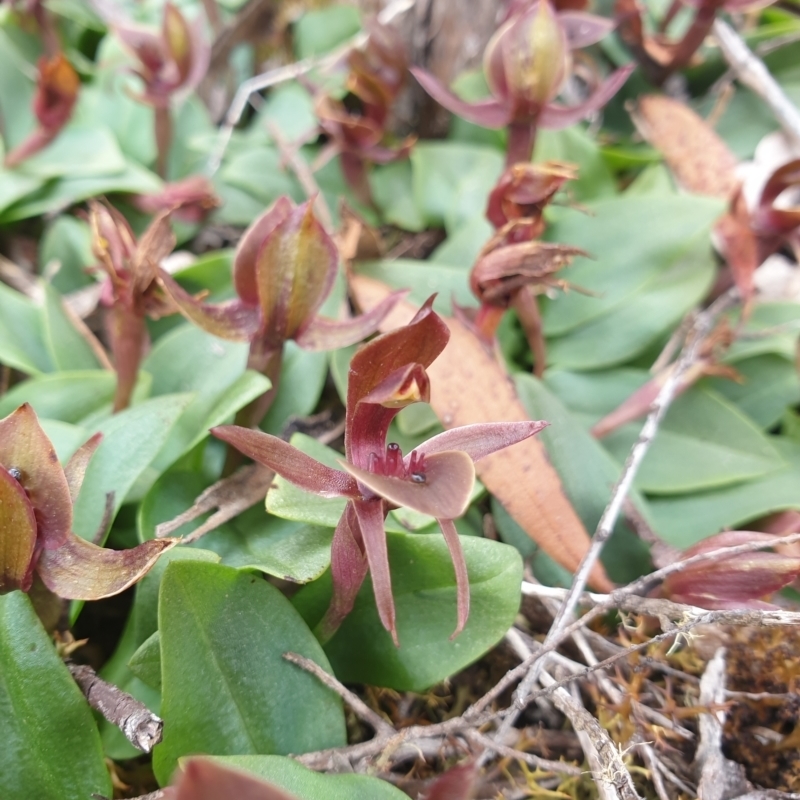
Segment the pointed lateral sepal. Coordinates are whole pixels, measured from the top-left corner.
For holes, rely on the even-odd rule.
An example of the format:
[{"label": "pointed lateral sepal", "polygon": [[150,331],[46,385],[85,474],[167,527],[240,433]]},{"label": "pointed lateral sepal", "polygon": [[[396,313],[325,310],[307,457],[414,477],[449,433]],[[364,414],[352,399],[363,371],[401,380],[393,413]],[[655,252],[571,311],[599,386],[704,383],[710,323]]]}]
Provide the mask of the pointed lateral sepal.
[{"label": "pointed lateral sepal", "polygon": [[331,320],[323,317],[317,317],[297,336],[297,343],[305,349],[313,351],[320,350],[333,350],[360,342],[368,336],[376,332],[384,319],[401,299],[406,295],[407,291],[394,291],[377,305],[365,313],[346,321]]},{"label": "pointed lateral sepal", "polygon": [[31,567],[35,551],[37,527],[33,507],[20,483],[5,469],[0,466],[0,595],[19,589],[26,591],[30,588],[32,573]]},{"label": "pointed lateral sepal", "polygon": [[39,424],[35,413],[29,404],[25,403],[11,414],[0,421],[0,464],[8,470],[14,468],[20,472],[20,481],[36,513],[39,544],[46,549],[58,548],[68,536],[72,523],[72,506],[67,480],[52,444]]},{"label": "pointed lateral sepal", "polygon": [[103,433],[96,433],[75,451],[64,468],[64,470],[68,485],[71,499],[74,505],[79,493],[85,474],[86,470],[91,459],[101,442],[103,437]]},{"label": "pointed lateral sepal", "polygon": [[176,786],[162,791],[175,793],[168,796],[177,800],[221,800],[221,798],[235,798],[239,800],[299,800],[296,796],[248,774],[227,767],[213,761],[199,758],[193,758],[181,763],[182,770],[177,779]]},{"label": "pointed lateral sepal", "polygon": [[234,341],[251,341],[259,331],[260,317],[258,307],[248,305],[239,300],[234,300],[218,304],[205,304],[187,292],[165,271],[159,270],[158,280],[168,295],[175,303],[181,313],[205,331],[221,338]]},{"label": "pointed lateral sepal", "polygon": [[450,638],[453,641],[463,630],[468,620],[470,604],[470,589],[466,562],[458,533],[452,519],[437,519],[451,557],[455,572],[457,591],[457,626]]},{"label": "pointed lateral sepal", "polygon": [[113,550],[97,546],[70,532],[64,544],[56,550],[43,551],[37,566],[37,571],[43,582],[54,594],[65,599],[86,600],[97,600],[118,594],[137,582],[149,571],[162,553],[178,544],[179,539],[160,539],[150,540],[134,548],[123,550]]},{"label": "pointed lateral sepal", "polygon": [[406,478],[381,475],[362,469],[343,461],[339,462],[343,468],[371,490],[395,505],[405,507],[438,518],[452,519],[461,516],[468,508],[475,477],[474,465],[468,454],[462,451],[444,451],[427,456],[424,461],[424,470],[419,473],[419,482],[410,477]]},{"label": "pointed lateral sepal", "polygon": [[[551,424],[545,420],[533,421],[479,423],[461,426],[448,430],[429,439],[415,448],[418,455],[427,455],[449,450],[458,450],[466,452],[474,462],[505,448],[518,443],[540,432]],[[407,464],[411,454],[405,458]]]},{"label": "pointed lateral sepal", "polygon": [[248,457],[270,468],[290,482],[307,491],[326,497],[344,497],[357,498],[361,497],[355,481],[346,473],[330,468],[286,442],[274,436],[255,430],[232,425],[214,427],[211,432],[214,436],[231,445]]},{"label": "pointed lateral sepal", "polygon": [[399,646],[396,624],[395,606],[393,598],[384,520],[383,502],[378,499],[364,501],[354,501],[353,505],[355,509],[367,557],[377,609],[382,625],[391,635],[395,646]]}]

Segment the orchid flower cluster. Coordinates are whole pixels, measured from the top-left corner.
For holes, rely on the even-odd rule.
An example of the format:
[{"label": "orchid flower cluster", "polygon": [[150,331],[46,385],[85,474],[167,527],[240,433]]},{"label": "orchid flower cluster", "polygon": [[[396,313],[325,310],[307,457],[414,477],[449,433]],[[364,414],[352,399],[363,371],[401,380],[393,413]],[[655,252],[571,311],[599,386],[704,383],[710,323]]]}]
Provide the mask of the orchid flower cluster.
[{"label": "orchid flower cluster", "polygon": [[489,42],[484,54],[484,73],[493,98],[476,103],[466,102],[441,85],[435,77],[420,68],[412,68],[411,72],[427,92],[442,105],[455,114],[484,127],[493,128],[510,127],[506,166],[530,161],[538,127],[553,129],[565,128],[601,110],[623,85],[632,71],[632,66],[621,67],[600,83],[589,97],[576,106],[567,107],[555,102],[573,72],[573,51],[597,43],[614,28],[614,22],[582,11],[556,11],[548,0],[519,0],[511,3],[505,20]]},{"label": "orchid flower cluster", "polygon": [[380,620],[397,645],[398,641],[384,520],[391,507],[404,506],[436,518],[447,543],[454,566],[457,586],[457,621],[454,637],[465,627],[469,613],[469,582],[463,553],[453,520],[467,511],[474,482],[474,461],[537,434],[548,423],[531,421],[476,424],[452,429],[429,439],[404,456],[396,443],[385,443],[389,424],[402,408],[416,402],[427,402],[430,396],[430,383],[426,369],[446,346],[450,333],[444,321],[432,310],[432,297],[407,325],[378,337],[362,347],[352,358],[349,371],[345,424],[345,455],[338,470],[324,465],[277,437],[237,426],[220,426],[211,433],[304,490],[326,497],[344,497],[348,501],[334,534],[331,553],[333,595],[329,609],[316,631],[323,642],[332,636],[353,607],[358,592],[369,570]]},{"label": "orchid flower cluster", "polygon": [[119,593],[140,579],[156,561],[160,554],[178,543],[175,539],[152,540],[131,549],[118,551],[102,548],[78,536],[72,531],[73,507],[90,460],[102,440],[99,434],[90,438],[62,468],[52,444],[41,427],[31,405],[25,404],[0,421],[0,595],[16,590],[29,592],[37,576],[52,593],[66,599],[96,600]]},{"label": "orchid flower cluster", "polygon": [[207,304],[187,293],[172,277],[162,270],[159,279],[170,298],[187,318],[208,332],[223,339],[250,342],[249,368],[266,375],[272,381],[272,388],[252,405],[240,421],[247,425],[256,424],[263,418],[277,390],[284,343],[290,339],[307,350],[330,350],[354,344],[375,331],[382,320],[403,294],[395,293],[368,313],[346,321],[335,321],[319,316],[318,311],[332,289],[338,265],[338,252],[335,244],[315,216],[311,200],[296,207],[287,197],[281,197],[247,229],[238,245],[233,264],[233,280],[238,298],[221,304]]},{"label": "orchid flower cluster", "polygon": [[470,274],[470,288],[481,303],[477,313],[459,308],[458,314],[488,346],[493,342],[498,325],[507,309],[513,306],[523,327],[534,357],[534,367],[537,375],[542,375],[546,362],[546,353],[536,298],[536,294],[565,284],[552,276],[577,255],[587,255],[580,248],[537,240],[545,230],[544,210],[565,183],[577,177],[574,165],[556,162],[546,162],[542,164],[518,163],[508,168],[501,177],[489,197],[486,215],[497,231],[482,249]]},{"label": "orchid flower cluster", "polygon": [[394,30],[373,20],[365,25],[369,36],[364,49],[353,49],[346,60],[350,69],[346,84],[347,95],[341,100],[323,94],[316,100],[316,113],[323,131],[330,137],[330,141],[320,154],[318,165],[338,153],[343,175],[361,201],[371,203],[371,196],[366,170],[368,163],[384,164],[407,157],[417,137],[412,136],[395,145],[386,146],[387,130],[392,107],[405,82],[407,62],[403,44]]}]

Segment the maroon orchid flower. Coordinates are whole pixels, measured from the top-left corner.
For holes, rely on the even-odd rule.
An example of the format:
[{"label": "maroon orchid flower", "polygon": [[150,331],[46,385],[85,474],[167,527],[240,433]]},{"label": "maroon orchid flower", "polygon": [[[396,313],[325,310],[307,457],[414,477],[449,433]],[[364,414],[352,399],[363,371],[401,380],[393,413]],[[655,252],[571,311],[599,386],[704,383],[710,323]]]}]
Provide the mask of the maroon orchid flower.
[{"label": "maroon orchid flower", "polygon": [[382,320],[404,293],[395,293],[368,313],[344,322],[322,318],[317,312],[331,290],[337,272],[338,254],[335,244],[314,215],[312,201],[296,206],[283,196],[245,231],[237,249],[233,266],[233,277],[238,299],[220,304],[206,304],[189,294],[165,272],[160,273],[161,282],[182,313],[201,328],[223,339],[251,342],[248,367],[269,377],[273,388],[249,409],[247,424],[257,424],[266,412],[278,385],[284,343],[291,339],[307,350],[330,350],[354,344],[375,331]]},{"label": "maroon orchid flower", "polygon": [[[800,575],[800,557],[771,552],[755,551],[699,562],[667,577],[661,587],[661,594],[675,601],[708,609],[738,609],[745,608],[774,609],[778,607],[759,599],[781,589]],[[685,551],[681,560],[722,548],[752,543],[759,543],[768,548],[775,538],[772,534],[752,531],[729,531],[709,537]]]},{"label": "maroon orchid flower", "polygon": [[530,161],[537,127],[562,129],[600,110],[624,84],[633,67],[624,67],[615,71],[582,103],[571,108],[554,102],[563,88],[572,70],[572,51],[598,42],[615,27],[612,21],[578,11],[556,12],[548,0],[528,0],[513,4],[508,17],[489,42],[484,55],[484,71],[493,99],[475,103],[463,101],[439,83],[432,75],[418,68],[412,68],[411,72],[430,95],[448,110],[472,122],[488,128],[509,127],[507,165]]},{"label": "maroon orchid flower", "polygon": [[193,224],[201,222],[209,212],[221,204],[210,181],[203,176],[195,175],[178,181],[165,184],[161,191],[151,194],[134,196],[132,202],[135,207],[146,214],[154,215],[164,212],[171,211],[174,219]]},{"label": "maroon orchid flower", "polygon": [[117,594],[140,579],[155,562],[160,554],[176,544],[176,539],[154,540],[128,550],[116,551],[102,548],[72,533],[73,507],[91,456],[101,441],[100,435],[93,436],[72,456],[65,469],[60,465],[52,444],[40,426],[31,405],[25,404],[0,421],[0,595],[15,590],[27,592],[31,587],[36,573],[50,591],[65,599],[93,600]]},{"label": "maroon orchid flower", "polygon": [[394,30],[373,20],[366,25],[369,36],[364,49],[354,49],[347,58],[350,71],[346,84],[347,94],[342,100],[326,95],[320,96],[316,102],[316,113],[322,129],[330,138],[330,142],[317,159],[317,165],[324,163],[335,154],[339,154],[344,177],[362,202],[371,203],[371,196],[365,167],[370,163],[384,164],[408,156],[416,138],[412,136],[395,145],[386,145],[388,123],[392,107],[405,81],[407,61],[403,44]]},{"label": "maroon orchid flower", "polygon": [[535,373],[540,376],[546,365],[546,350],[536,295],[554,287],[564,287],[565,282],[554,278],[555,273],[578,255],[587,255],[582,249],[561,244],[538,241],[545,228],[543,213],[546,206],[567,181],[576,177],[576,167],[554,161],[541,164],[523,163],[516,164],[506,170],[489,196],[486,217],[499,229],[482,249],[470,274],[470,288],[481,303],[477,312],[458,308],[457,314],[489,347],[494,341],[497,328],[507,309],[513,306],[524,330],[533,354]]},{"label": "maroon orchid flower", "polygon": [[157,270],[161,260],[171,253],[176,241],[169,223],[169,212],[159,214],[138,241],[124,217],[112,207],[91,200],[89,218],[93,236],[92,245],[94,254],[107,277],[101,293],[101,302],[108,308],[105,323],[117,373],[117,383],[114,401],[114,412],[120,411],[129,405],[141,361],[148,347],[149,339],[145,321],[146,317],[156,318],[175,311],[156,280]]},{"label": "maroon orchid flower", "polygon": [[80,85],[79,77],[67,59],[59,52],[51,58],[44,57],[39,60],[37,85],[32,104],[34,113],[38,122],[38,127],[22,142],[5,156],[5,167],[12,168],[41,150],[53,141],[71,117],[77,98]]},{"label": "maroon orchid flower", "polygon": [[454,637],[465,627],[469,611],[469,586],[465,561],[453,519],[466,512],[474,482],[474,461],[537,434],[547,423],[534,421],[478,424],[451,429],[422,443],[404,458],[397,444],[385,444],[389,423],[404,406],[429,399],[430,386],[426,369],[445,347],[450,333],[442,319],[431,310],[432,297],[406,326],[378,337],[356,352],[350,366],[346,409],[345,454],[341,471],[325,466],[275,436],[234,426],[213,428],[212,433],[303,489],[327,497],[347,497],[348,502],[334,534],[331,557],[334,598],[318,629],[323,642],[332,636],[351,609],[368,570],[371,574],[379,618],[397,644],[396,622],[383,518],[393,506],[404,506],[437,518],[454,563],[458,594],[458,619]]},{"label": "maroon orchid flower", "polygon": [[155,133],[158,152],[158,172],[163,177],[166,173],[166,159],[172,137],[172,123],[169,110],[173,101],[187,95],[196,88],[205,76],[210,62],[211,46],[204,33],[202,17],[190,25],[177,7],[169,2],[165,3],[160,32],[134,23],[122,16],[118,8],[108,0],[92,0],[101,15],[112,27],[123,44],[140,62],[133,71],[142,81],[145,87],[138,98],[153,107],[155,114]]}]

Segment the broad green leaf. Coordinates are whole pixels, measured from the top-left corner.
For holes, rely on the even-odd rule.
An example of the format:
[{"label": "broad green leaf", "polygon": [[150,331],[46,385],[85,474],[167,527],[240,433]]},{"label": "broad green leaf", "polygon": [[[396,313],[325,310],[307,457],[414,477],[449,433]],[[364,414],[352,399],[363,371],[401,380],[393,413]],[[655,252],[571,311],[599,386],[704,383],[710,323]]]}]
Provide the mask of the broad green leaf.
[{"label": "broad green leaf", "polygon": [[795,359],[798,334],[800,330],[800,303],[792,302],[765,302],[754,305],[750,316],[740,336],[727,353],[724,361],[735,365],[740,360],[763,354],[777,354],[789,360]]},{"label": "broad green leaf", "polygon": [[[477,260],[482,249],[494,232],[494,228],[486,218],[484,212],[480,212],[471,218],[465,221],[452,231],[445,241],[431,253],[428,264],[437,263],[459,266],[462,271],[462,280],[465,285],[468,280],[468,272]],[[463,286],[459,286],[459,293],[463,293]],[[472,304],[476,302],[473,297]]]},{"label": "broad green leaf", "polygon": [[798,507],[798,487],[800,483],[800,445],[783,437],[776,437],[775,446],[786,462],[786,466],[761,478],[715,490],[669,498],[654,498],[650,502],[656,530],[671,546],[686,548],[706,537],[717,533],[727,528],[741,529],[749,522],[770,513]]},{"label": "broad green leaf", "polygon": [[[512,623],[519,607],[522,566],[518,552],[512,547],[477,537],[461,537],[470,583],[470,617],[465,629],[454,641],[449,640],[456,624],[456,598],[455,575],[447,547],[441,535],[389,534],[387,538],[400,648],[395,647],[390,636],[380,623],[369,578],[364,583],[351,613],[325,648],[337,677],[345,683],[366,683],[400,690],[421,691],[457,672],[478,658],[501,638]],[[319,622],[328,606],[331,590],[330,572],[319,580],[303,588],[292,600],[311,628]]]},{"label": "broad green leaf", "polygon": [[[712,285],[716,269],[710,248],[707,232],[703,232],[687,242],[682,243],[682,251],[659,263],[659,270],[653,274],[619,305],[556,338],[548,340],[548,361],[555,366],[568,369],[595,369],[627,361],[668,335],[688,312],[705,297]],[[560,302],[578,296],[577,292],[560,296],[545,308],[551,321],[557,313],[555,309]],[[558,315],[569,315],[570,310],[562,309]],[[545,328],[548,317],[545,313]]]},{"label": "broad green leaf", "polygon": [[43,318],[43,336],[57,370],[83,370],[96,369],[100,367],[97,356],[87,341],[81,334],[67,314],[62,298],[58,291],[48,284],[43,284],[44,297]]},{"label": "broad green leaf", "polygon": [[38,257],[40,274],[50,274],[57,264],[58,268],[52,279],[52,285],[63,294],[95,283],[86,270],[96,262],[91,249],[91,231],[87,221],[68,215],[59,215],[46,229],[42,237]]},{"label": "broad green leaf", "polygon": [[42,627],[27,596],[19,591],[0,597],[0,715],[3,733],[0,751],[0,795],[8,800],[28,798],[39,800],[85,800],[95,794],[110,796],[112,791],[92,713],[81,692],[54,649],[49,637]]},{"label": "broad green leaf", "polygon": [[272,88],[257,113],[254,126],[260,127],[262,133],[273,139],[272,134],[267,127],[267,123],[275,125],[287,141],[291,142],[303,140],[318,127],[318,121],[314,111],[314,100],[305,87],[296,82],[290,82]]},{"label": "broad green leaf", "polygon": [[252,773],[295,795],[301,800],[407,800],[408,796],[388,782],[370,776],[355,774],[320,774],[305,767],[293,759],[282,756],[240,756],[215,757],[214,760],[226,766]]},{"label": "broad green leaf", "polygon": [[708,380],[709,386],[732,402],[745,414],[763,429],[768,430],[777,424],[788,407],[795,406],[800,402],[800,376],[794,363],[782,357],[766,353],[760,356],[737,361],[734,366],[741,376],[741,382],[716,378]]},{"label": "broad green leaf", "polygon": [[0,215],[8,208],[29,195],[41,189],[44,183],[43,179],[21,173],[19,171],[6,169],[0,163]]},{"label": "broad green leaf", "polygon": [[414,198],[419,212],[428,226],[443,226],[450,232],[457,230],[462,224],[484,212],[487,197],[503,170],[503,156],[496,148],[453,142],[420,142],[414,148],[411,155]]},{"label": "broad green leaf", "polygon": [[425,229],[425,224],[415,204],[412,185],[412,171],[410,163],[406,158],[384,165],[375,166],[368,177],[373,197],[385,221],[407,231],[418,232]]},{"label": "broad green leaf", "polygon": [[40,418],[39,422],[55,449],[61,463],[65,465],[70,456],[83,444],[89,439],[90,433],[84,428],[57,420]]},{"label": "broad green leaf", "polygon": [[160,634],[156,631],[139,646],[128,661],[128,668],[135,678],[155,690],[160,692],[162,687]]},{"label": "broad green leaf", "polygon": [[[100,676],[142,702],[154,713],[160,713],[160,671],[157,680],[148,683],[137,677],[127,664],[145,641],[156,633],[158,625],[158,596],[161,579],[168,564],[180,560],[195,560],[216,563],[219,558],[216,554],[199,548],[177,547],[164,553],[148,573],[136,584],[134,601],[120,640],[113,655],[104,666]],[[117,727],[101,719],[100,729],[104,750],[109,757],[116,759],[132,758],[141,754],[128,741]]]},{"label": "broad green leaf", "polygon": [[115,415],[96,426],[92,432],[102,431],[103,439],[88,466],[83,483],[75,505],[74,528],[76,534],[91,540],[97,532],[103,518],[107,495],[113,492],[112,519],[119,509],[136,481],[152,462],[163,446],[172,428],[190,400],[186,395],[167,395],[141,403]]},{"label": "broad green leaf", "polygon": [[345,744],[344,713],[339,698],[315,678],[284,659],[282,654],[291,651],[312,659],[324,669],[331,670],[324,653],[288,600],[275,588],[258,575],[215,564],[176,561],[168,566],[162,581],[159,602],[159,625],[162,659],[162,716],[165,722],[163,741],[154,751],[154,770],[161,785],[167,782],[181,756],[202,752],[214,755],[271,754],[301,753]]},{"label": "broad green leaf", "polygon": [[[548,385],[529,375],[516,374],[515,383],[520,399],[532,419],[547,419],[551,424],[539,434],[538,438],[545,446],[550,460],[560,477],[566,494],[588,531],[594,531],[609,501],[612,489],[621,476],[621,468],[549,389]],[[603,551],[602,561],[611,579],[624,584],[647,571],[649,564],[648,548],[633,534],[625,523],[620,522]],[[638,493],[632,492],[632,498],[640,512],[647,520],[649,512],[646,505]]]},{"label": "broad green leaf", "polygon": [[74,372],[60,372],[37,376],[18,384],[0,398],[0,418],[6,416],[26,401],[32,405],[38,416],[76,424],[80,424],[87,416],[106,406],[110,409],[116,382],[115,374],[101,370],[86,370]]},{"label": "broad green leaf", "polygon": [[[335,528],[345,508],[346,500],[342,498],[325,498],[303,490],[277,475],[266,498],[267,513],[289,520],[304,522],[313,526]],[[303,434],[297,433],[291,437],[291,444],[326,465],[341,470],[341,466],[338,462],[344,459],[344,455]],[[408,530],[391,512],[386,519],[387,530],[401,532]]]},{"label": "broad green leaf", "polygon": [[203,331],[195,326],[187,323],[175,329],[160,339],[143,363],[142,368],[153,376],[152,392],[155,396],[193,392],[194,396],[171,431],[166,443],[154,463],[154,468],[162,471],[207,436],[209,428],[224,423],[242,407],[268,390],[270,383],[265,377],[251,371],[245,371],[248,348],[246,343],[224,341]]},{"label": "broad green leaf", "polygon": [[472,264],[453,265],[408,259],[397,259],[390,261],[370,261],[358,263],[358,272],[381,281],[396,289],[411,289],[407,299],[418,304],[422,303],[435,293],[434,309],[439,313],[447,315],[452,314],[452,300],[460,305],[476,307],[477,303],[468,286],[468,271]]},{"label": "broad green leaf", "polygon": [[[302,583],[313,580],[320,576],[330,564],[331,528],[291,521],[267,514],[262,504],[258,504],[206,535],[191,546],[205,548],[218,554],[225,565],[254,568],[282,579]],[[139,508],[137,523],[140,541],[154,538],[156,525],[174,518],[191,506],[195,499],[208,486],[199,473],[171,471],[162,476],[148,493]],[[200,520],[180,529],[177,533],[186,535],[199,526]]]},{"label": "broad green leaf", "polygon": [[[586,209],[551,209],[552,221],[546,233],[547,240],[584,248],[591,258],[579,258],[571,265],[559,271],[558,276],[600,296],[588,296],[575,291],[561,294],[543,306],[543,320],[547,336],[560,336],[608,314],[611,310],[631,308],[632,313],[642,291],[657,285],[660,279],[669,282],[676,276],[675,269],[684,262],[698,272],[710,271],[712,265],[709,236],[712,225],[724,210],[724,205],[716,200],[689,195],[654,194],[612,197],[587,204]],[[646,316],[650,310],[640,309],[641,316]]]},{"label": "broad green leaf", "polygon": [[[767,474],[779,469],[784,463],[767,436],[733,405],[709,389],[694,387],[677,399],[670,408],[635,481],[637,488],[652,494],[676,494],[718,487]],[[619,464],[623,463],[639,435],[643,421],[638,421],[624,426],[602,439],[603,445]]]},{"label": "broad green leaf", "polygon": [[294,417],[301,418],[312,413],[316,407],[324,387],[327,376],[328,354],[324,352],[313,352],[302,349],[291,340],[284,344],[282,365],[278,392],[267,414],[259,426],[263,429],[278,436],[289,420]]},{"label": "broad green leaf", "polygon": [[303,192],[296,179],[287,169],[276,149],[262,144],[256,149],[250,149],[233,157],[225,166],[221,174],[221,179],[227,184],[246,193],[261,202],[266,206],[271,205],[280,195],[287,195],[299,202],[303,197]]},{"label": "broad green leaf", "polygon": [[31,375],[53,371],[55,365],[43,339],[43,325],[40,307],[34,301],[0,282],[0,363]]},{"label": "broad green leaf", "polygon": [[358,9],[350,6],[335,5],[330,7],[308,11],[299,18],[292,30],[295,53],[298,59],[314,57],[327,53],[345,42],[361,29],[361,16]]}]

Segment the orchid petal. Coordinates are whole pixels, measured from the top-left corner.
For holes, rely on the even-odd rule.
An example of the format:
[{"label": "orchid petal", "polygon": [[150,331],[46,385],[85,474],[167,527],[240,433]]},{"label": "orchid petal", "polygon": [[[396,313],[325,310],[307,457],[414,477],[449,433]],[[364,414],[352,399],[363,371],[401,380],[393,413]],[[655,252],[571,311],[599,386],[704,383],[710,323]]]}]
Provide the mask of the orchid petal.
[{"label": "orchid petal", "polygon": [[[466,452],[473,462],[477,461],[497,451],[513,445],[541,432],[550,423],[545,421],[521,421],[511,422],[477,423],[454,428],[432,437],[415,448],[417,454],[426,456],[426,464],[430,463],[428,456],[444,451],[458,450]],[[410,454],[404,460],[408,465]]]},{"label": "orchid petal", "polygon": [[368,312],[343,322],[317,317],[303,331],[296,339],[298,345],[307,350],[315,351],[336,349],[357,343],[377,331],[380,324],[397,303],[409,292],[405,290],[393,292]]},{"label": "orchid petal", "polygon": [[138,376],[138,370],[148,339],[148,334],[144,316],[122,303],[115,303],[108,309],[105,319],[106,331],[114,359],[117,377],[113,406],[115,413],[128,407]]},{"label": "orchid petal", "polygon": [[384,521],[383,502],[378,499],[365,501],[354,501],[354,506],[362,536],[369,566],[378,613],[382,624],[391,635],[395,646],[399,646],[397,634],[395,608],[393,599]]},{"label": "orchid petal", "polygon": [[335,531],[331,547],[331,569],[333,588],[333,594],[330,605],[324,617],[317,627],[315,633],[323,644],[329,640],[338,629],[345,618],[352,610],[357,596],[368,570],[368,563],[364,552],[362,535],[353,503],[348,503]]},{"label": "orchid petal", "polygon": [[471,103],[463,100],[441,84],[433,75],[417,67],[413,67],[409,70],[428,94],[441,105],[453,113],[469,121],[484,127],[496,129],[506,126],[511,121],[511,112],[509,107],[494,99]]},{"label": "orchid petal", "polygon": [[617,26],[614,20],[580,11],[561,11],[558,15],[558,19],[565,32],[569,48],[573,50],[583,48],[595,44],[601,40]]},{"label": "orchid petal", "polygon": [[256,275],[256,263],[259,251],[268,235],[282,222],[287,218],[292,209],[292,202],[285,196],[280,196],[272,206],[252,223],[242,236],[236,249],[233,266],[233,280],[236,291],[242,301],[248,305],[258,305],[258,287]]},{"label": "orchid petal", "polygon": [[0,595],[18,589],[26,592],[30,587],[32,576],[32,563],[34,556],[37,534],[37,525],[33,507],[24,489],[15,477],[0,466]]},{"label": "orchid petal", "polygon": [[42,551],[36,570],[44,583],[53,593],[65,599],[96,600],[116,595],[134,584],[149,571],[161,554],[179,543],[178,539],[153,539],[133,548],[124,550],[113,550],[97,546],[69,532],[66,540],[58,549]]},{"label": "orchid petal", "polygon": [[206,331],[221,338],[236,341],[250,341],[258,332],[260,324],[260,314],[257,306],[250,306],[238,299],[219,304],[204,304],[187,292],[166,272],[159,270],[159,281],[183,315]]},{"label": "orchid petal", "polygon": [[233,425],[226,425],[210,429],[213,435],[233,446],[250,458],[272,469],[287,480],[305,490],[324,497],[341,497],[360,498],[361,494],[358,489],[355,481],[345,473],[328,467],[286,442],[274,436],[255,430]]},{"label": "orchid petal", "polygon": [[70,458],[64,469],[72,502],[76,501],[81,486],[89,463],[97,448],[101,442],[103,437],[103,433],[96,433],[80,446]]},{"label": "orchid petal", "polygon": [[419,475],[425,478],[418,483],[413,477],[405,478],[377,474],[342,461],[339,462],[343,468],[369,489],[395,505],[406,507],[437,518],[451,519],[461,516],[468,507],[474,483],[475,473],[473,462],[467,453],[455,450],[436,453],[426,457]]},{"label": "orchid petal", "polygon": [[430,396],[430,381],[424,367],[417,363],[412,363],[393,372],[382,381],[360,400],[361,403],[377,405],[392,409],[400,409],[417,402],[429,402]]},{"label": "orchid petal", "polygon": [[194,757],[182,764],[182,770],[174,789],[169,787],[161,792],[176,792],[169,796],[175,800],[221,800],[221,798],[236,798],[236,800],[299,800],[296,796],[285,791],[252,775],[227,767],[213,761]]},{"label": "orchid petal", "polygon": [[457,590],[457,627],[450,637],[451,641],[462,632],[469,617],[470,599],[470,589],[466,563],[459,536],[452,519],[437,519],[449,550],[455,571]]},{"label": "orchid petal", "polygon": [[69,535],[72,523],[72,507],[68,483],[52,444],[42,429],[31,406],[26,402],[14,412],[0,421],[0,463],[7,471],[15,467],[21,475],[20,482],[28,497],[36,515],[39,544],[46,549],[58,548]]},{"label": "orchid petal", "polygon": [[587,100],[575,107],[566,107],[553,103],[546,105],[543,109],[538,121],[541,127],[557,130],[567,127],[602,109],[611,98],[620,90],[635,67],[631,64],[617,70],[609,76]]}]

